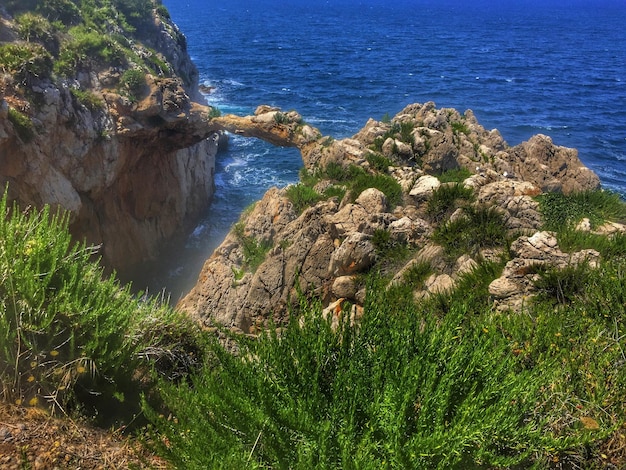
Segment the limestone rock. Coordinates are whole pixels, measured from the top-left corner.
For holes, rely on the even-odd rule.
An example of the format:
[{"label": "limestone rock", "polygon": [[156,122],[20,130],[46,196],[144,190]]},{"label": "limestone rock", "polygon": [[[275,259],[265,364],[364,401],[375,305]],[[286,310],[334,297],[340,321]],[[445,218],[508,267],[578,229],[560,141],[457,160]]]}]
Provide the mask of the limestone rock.
[{"label": "limestone rock", "polygon": [[369,214],[373,214],[385,212],[387,209],[388,203],[385,194],[381,191],[375,188],[370,188],[365,190],[359,195],[355,201],[355,203],[359,205]]},{"label": "limestone rock", "polygon": [[542,219],[539,210],[539,203],[533,197],[541,193],[541,190],[531,183],[505,179],[481,186],[479,191],[477,200],[481,204],[491,206],[496,206],[506,211],[507,215],[506,220],[507,228],[511,230],[536,230],[542,225]]},{"label": "limestone rock", "polygon": [[390,223],[388,229],[392,239],[414,245],[422,241],[431,234],[433,229],[427,221],[418,218],[414,220],[407,216]]},{"label": "limestone rock", "polygon": [[334,280],[332,287],[332,292],[335,297],[340,298],[355,299],[358,288],[354,276],[340,276]]},{"label": "limestone rock", "polygon": [[441,184],[438,178],[428,175],[424,175],[417,179],[412,189],[410,190],[409,195],[417,200],[421,200],[428,199],[432,194]]},{"label": "limestone rock", "polygon": [[426,280],[425,285],[427,291],[432,294],[439,294],[447,292],[453,289],[454,285],[454,281],[450,275],[446,274],[441,274],[439,275],[433,274]]},{"label": "limestone rock", "polygon": [[534,283],[537,278],[538,269],[544,266],[548,266],[561,269],[571,265],[575,266],[581,263],[588,263],[591,268],[597,267],[600,255],[596,250],[583,250],[573,253],[564,253],[559,249],[557,240],[554,234],[550,232],[537,232],[531,236],[523,236],[514,241],[511,246],[512,259],[507,263],[500,277],[490,283],[489,292],[494,299],[499,310],[507,310],[520,311],[535,294],[536,290]]},{"label": "limestone rock", "polygon": [[583,165],[578,158],[576,150],[554,145],[550,137],[540,134],[511,149],[508,160],[513,172],[522,180],[531,182],[539,187],[544,191],[559,191],[566,194],[599,188],[599,178],[588,168]]},{"label": "limestone rock", "polygon": [[331,257],[329,265],[329,272],[336,276],[352,274],[362,271],[373,265],[376,259],[376,252],[369,236],[359,232],[353,232],[342,243],[340,247],[334,251]]}]

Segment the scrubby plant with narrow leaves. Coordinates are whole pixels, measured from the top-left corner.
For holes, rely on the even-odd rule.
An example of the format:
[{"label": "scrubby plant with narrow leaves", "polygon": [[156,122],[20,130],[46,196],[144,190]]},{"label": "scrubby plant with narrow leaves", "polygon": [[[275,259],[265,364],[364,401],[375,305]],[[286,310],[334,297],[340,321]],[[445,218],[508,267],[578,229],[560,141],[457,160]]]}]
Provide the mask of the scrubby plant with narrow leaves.
[{"label": "scrubby plant with narrow leaves", "polygon": [[138,381],[149,372],[146,350],[171,350],[163,332],[186,328],[181,320],[158,300],[142,301],[131,294],[129,288],[122,288],[114,276],[105,276],[102,269],[93,258],[98,249],[73,242],[68,231],[68,214],[56,214],[47,206],[40,211],[33,210],[21,211],[17,205],[8,205],[6,194],[0,201],[0,375],[3,398],[22,404],[37,405],[48,404],[65,411],[78,407],[95,412],[103,406],[115,406],[122,408],[127,395],[139,393]]},{"label": "scrubby plant with narrow leaves", "polygon": [[[600,453],[597,446],[620,426],[625,414],[620,404],[625,395],[618,383],[625,378],[626,368],[621,359],[625,347],[623,325],[611,333],[608,319],[598,318],[591,298],[577,297],[575,308],[555,314],[548,303],[525,315],[505,315],[491,311],[486,303],[476,302],[501,267],[487,262],[462,283],[472,283],[476,296],[459,295],[413,304],[402,286],[389,288],[379,279],[370,279],[364,315],[358,324],[353,326],[345,315],[337,328],[321,314],[321,305],[303,301],[301,318],[294,318],[284,330],[270,329],[256,339],[234,337],[239,352],[234,356],[215,341],[208,366],[188,384],[161,384],[166,413],[146,406],[146,412],[159,431],[151,437],[163,455],[179,468],[326,468],[330,469],[545,468],[550,461],[583,466]],[[613,276],[603,281],[612,292],[618,287]]]}]

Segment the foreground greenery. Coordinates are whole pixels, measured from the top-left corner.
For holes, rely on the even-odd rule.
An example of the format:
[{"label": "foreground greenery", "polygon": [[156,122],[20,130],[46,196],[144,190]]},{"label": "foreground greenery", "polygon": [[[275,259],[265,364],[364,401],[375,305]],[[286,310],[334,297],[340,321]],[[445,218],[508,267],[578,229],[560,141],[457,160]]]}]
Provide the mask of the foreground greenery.
[{"label": "foreground greenery", "polygon": [[[95,250],[70,241],[67,216],[55,216],[48,207],[39,213],[6,206],[6,197],[1,201],[0,240],[0,371],[4,398],[33,406],[48,404],[66,412],[109,417],[115,409],[121,421],[138,423],[139,405],[151,424],[142,432],[147,442],[177,468],[427,469],[432,468],[602,468],[608,461],[623,466],[626,456],[617,444],[626,442],[626,386],[626,244],[624,236],[602,237],[600,268],[541,269],[537,283],[542,293],[522,315],[493,311],[486,286],[499,275],[504,262],[484,262],[462,279],[456,291],[415,302],[411,291],[429,272],[429,266],[418,266],[402,283],[389,287],[387,274],[374,271],[367,276],[367,298],[362,318],[354,325],[347,319],[351,306],[345,303],[338,329],[322,313],[321,303],[302,298],[287,325],[268,329],[258,337],[200,332],[163,303],[134,296],[111,276],[105,276],[93,257]],[[571,235],[578,218],[595,211],[599,223],[620,208],[621,200],[607,205],[604,196],[587,196],[596,202],[561,228],[559,238],[567,237],[577,246],[599,241],[594,234]],[[546,223],[550,223],[550,213],[562,214],[544,199]],[[478,226],[491,218],[476,217]]]},{"label": "foreground greenery", "polygon": [[[38,101],[28,87],[44,79],[50,79],[57,82],[78,77],[81,73],[98,71],[115,66],[132,74],[120,81],[120,92],[129,94],[132,99],[138,88],[145,83],[145,73],[161,76],[172,76],[173,72],[165,57],[150,46],[154,46],[155,19],[168,20],[170,15],[159,0],[46,0],[7,0],[5,7],[14,17],[20,39],[12,43],[0,44],[0,71],[3,75],[2,81],[33,104],[38,105]],[[186,43],[183,35],[164,22],[164,26],[182,46]]]},{"label": "foreground greenery", "polygon": [[[384,274],[373,272],[369,277],[364,315],[356,326],[350,323],[346,304],[339,328],[333,329],[332,319],[323,317],[321,304],[303,299],[285,330],[270,328],[256,339],[234,335],[237,355],[226,350],[217,340],[209,341],[209,362],[187,383],[162,382],[159,387],[166,408],[144,407],[155,427],[151,438],[156,448],[178,468],[338,468],[343,469],[426,468],[603,468],[608,461],[624,465],[623,450],[607,456],[607,443],[624,442],[626,387],[626,291],[624,235],[605,236],[576,232],[572,228],[583,216],[599,222],[624,216],[624,204],[616,196],[602,191],[541,199],[546,225],[553,228],[555,214],[562,218],[564,206],[572,216],[558,224],[560,240],[569,237],[576,249],[595,243],[603,258],[599,270],[585,265],[558,270],[551,268],[539,270],[537,284],[540,294],[522,315],[493,311],[487,287],[499,274],[505,262],[484,262],[462,279],[456,291],[415,303],[411,291],[429,271],[429,266],[418,265],[413,279],[390,288]],[[504,227],[496,212],[467,207],[464,227],[443,225],[433,236],[451,250],[474,252],[479,247],[507,244],[490,227]],[[454,186],[442,200],[472,200]],[[447,210],[447,203],[432,208],[433,215]],[[341,172],[331,178],[341,182]]]},{"label": "foreground greenery", "polygon": [[[294,319],[281,335],[272,330],[255,341],[236,338],[241,353],[235,357],[213,342],[211,362],[187,385],[161,384],[161,391],[171,414],[167,418],[152,410],[148,414],[168,441],[159,448],[178,468],[440,468],[547,467],[549,461],[582,462],[595,441],[600,441],[623,426],[626,375],[625,350],[623,261],[609,262],[595,277],[596,281],[567,308],[555,310],[551,302],[540,303],[524,315],[500,315],[485,308],[475,311],[480,299],[465,295],[441,298],[418,305],[384,288],[375,277],[370,281],[365,313],[358,328],[346,321],[334,332],[317,303],[302,305],[305,321]],[[478,271],[467,280],[468,285],[484,285],[490,278]],[[604,302],[606,292],[613,296]]]},{"label": "foreground greenery", "polygon": [[168,375],[184,372],[189,352],[193,350],[194,329],[188,321],[173,311],[158,299],[148,301],[132,295],[129,288],[122,288],[114,276],[105,276],[95,257],[97,249],[73,243],[68,230],[68,217],[53,214],[48,206],[40,212],[30,210],[23,212],[16,206],[7,206],[6,195],[0,201],[0,392],[4,399],[31,406],[46,404],[65,414],[75,410],[105,418],[127,419],[130,414],[138,411],[138,398],[142,387],[148,387],[156,370]]}]

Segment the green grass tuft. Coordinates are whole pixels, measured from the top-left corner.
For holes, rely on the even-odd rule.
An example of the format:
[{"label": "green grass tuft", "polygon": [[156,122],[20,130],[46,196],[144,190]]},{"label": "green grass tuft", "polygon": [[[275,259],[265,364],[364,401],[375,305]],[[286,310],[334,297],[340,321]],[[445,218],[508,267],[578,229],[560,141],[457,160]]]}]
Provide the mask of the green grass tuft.
[{"label": "green grass tuft", "polygon": [[443,246],[448,256],[452,259],[456,259],[465,253],[473,257],[477,256],[482,248],[503,248],[507,246],[507,233],[502,215],[496,208],[476,207],[468,206],[463,209],[464,215],[437,227],[432,237],[433,241]]},{"label": "green grass tuft", "polygon": [[466,179],[471,176],[471,172],[465,168],[461,167],[459,168],[451,169],[444,172],[438,175],[438,180],[439,179],[441,183],[451,183],[449,182],[462,183]]},{"label": "green grass tuft", "polygon": [[617,193],[604,190],[595,190],[566,195],[559,193],[546,193],[537,197],[544,220],[544,226],[546,230],[559,231],[570,226],[574,226],[584,218],[589,218],[592,228],[597,227],[607,221],[626,220],[626,205]]},{"label": "green grass tuft", "polygon": [[322,199],[322,196],[312,188],[306,185],[300,183],[298,184],[288,186],[285,191],[287,197],[293,206],[295,211],[300,214],[308,207],[313,205]]},{"label": "green grass tuft", "polygon": [[429,217],[435,222],[439,222],[448,218],[457,208],[467,206],[468,203],[473,202],[475,198],[474,193],[472,188],[468,188],[459,183],[454,183],[450,184],[444,184],[435,190],[428,201],[426,211]]},{"label": "green grass tuft", "polygon": [[249,270],[253,272],[263,263],[267,254],[272,247],[270,242],[263,240],[257,240],[256,238],[245,233],[245,226],[243,222],[237,222],[233,228],[233,232],[240,242],[242,247],[244,266]]},{"label": "green grass tuft", "polygon": [[31,142],[35,134],[34,130],[34,126],[32,122],[29,117],[13,108],[10,107],[8,111],[8,117],[9,121],[13,124],[15,130],[21,140],[25,143]]}]

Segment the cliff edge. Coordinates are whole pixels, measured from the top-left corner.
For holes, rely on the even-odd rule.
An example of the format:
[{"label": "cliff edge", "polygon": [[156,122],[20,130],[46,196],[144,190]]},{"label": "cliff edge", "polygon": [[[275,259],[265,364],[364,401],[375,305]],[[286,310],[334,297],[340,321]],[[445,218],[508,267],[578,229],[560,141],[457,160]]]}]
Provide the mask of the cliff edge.
[{"label": "cliff edge", "polygon": [[188,56],[185,39],[160,3],[146,0],[134,2],[131,11],[126,1],[104,2],[95,10],[62,1],[53,7],[44,2],[9,2],[0,11],[0,184],[7,187],[10,199],[38,207],[48,204],[70,211],[72,233],[92,244],[101,244],[105,265],[122,271],[136,263],[155,256],[161,244],[196,217],[208,204],[213,193],[213,173],[219,138],[207,124],[214,110],[204,105],[198,91],[198,72]]}]

